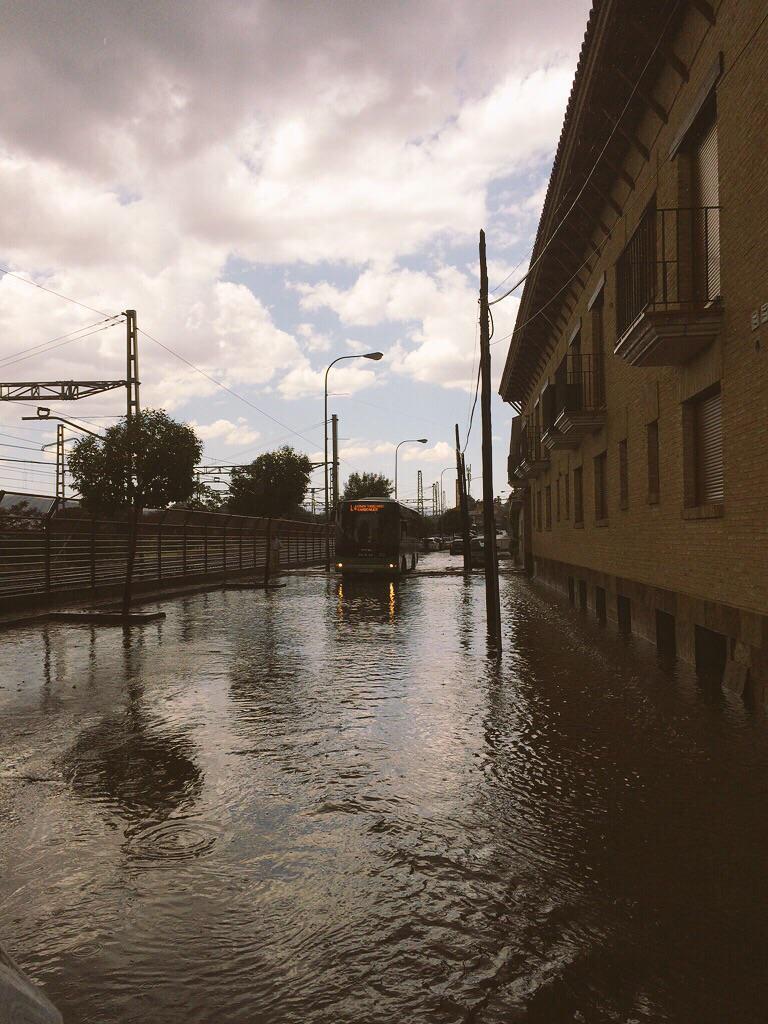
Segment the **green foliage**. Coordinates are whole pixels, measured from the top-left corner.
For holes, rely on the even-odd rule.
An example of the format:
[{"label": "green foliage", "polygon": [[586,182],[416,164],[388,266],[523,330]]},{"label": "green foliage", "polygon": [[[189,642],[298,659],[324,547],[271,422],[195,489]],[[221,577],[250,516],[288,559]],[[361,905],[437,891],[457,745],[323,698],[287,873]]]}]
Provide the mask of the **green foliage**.
[{"label": "green foliage", "polygon": [[27,501],[22,499],[9,506],[0,508],[0,530],[13,530],[18,532],[39,530],[43,519],[42,513],[31,506]]},{"label": "green foliage", "polygon": [[107,429],[104,438],[86,437],[76,442],[68,458],[69,468],[86,509],[93,512],[113,512],[132,503],[142,508],[166,508],[169,504],[190,501],[195,491],[194,468],[202,455],[202,444],[192,429],[171,419],[163,410],[146,410],[133,418],[130,424],[125,419]]},{"label": "green foliage", "polygon": [[284,516],[297,510],[306,495],[312,467],[310,459],[289,446],[285,446],[275,451],[262,454],[244,469],[234,470],[231,475],[229,509],[232,513],[268,517]]},{"label": "green foliage", "polygon": [[351,500],[369,497],[390,497],[394,489],[391,480],[381,474],[365,472],[361,474],[355,472],[351,474],[347,480],[342,497],[346,500]]},{"label": "green foliage", "polygon": [[211,512],[218,512],[224,509],[228,496],[226,492],[216,489],[196,478],[194,483],[192,496],[187,500],[175,504],[174,507]]}]

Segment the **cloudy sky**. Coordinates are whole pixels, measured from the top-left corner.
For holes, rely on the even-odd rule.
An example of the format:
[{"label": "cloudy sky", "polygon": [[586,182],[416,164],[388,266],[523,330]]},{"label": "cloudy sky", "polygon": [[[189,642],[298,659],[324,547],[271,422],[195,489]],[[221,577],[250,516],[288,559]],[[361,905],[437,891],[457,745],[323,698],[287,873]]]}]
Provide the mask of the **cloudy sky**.
[{"label": "cloudy sky", "polygon": [[[393,444],[405,438],[428,436],[429,444],[401,448],[400,497],[415,497],[417,468],[424,471],[425,492],[453,460],[453,424],[466,434],[477,366],[477,236],[486,227],[492,288],[528,255],[587,17],[587,0],[184,0],[4,0],[0,56],[0,265],[98,311],[82,308],[7,275],[0,277],[0,381],[124,377],[124,327],[103,325],[101,315],[136,308],[139,326],[166,348],[141,335],[142,403],[196,424],[210,461],[247,461],[265,449],[287,442],[313,455],[322,450],[323,370],[334,357],[381,348],[383,361],[349,360],[332,371],[330,408],[340,416],[342,474],[367,469],[393,474]],[[47,459],[33,450],[52,436],[42,425],[20,421],[35,407],[0,405],[0,486],[49,493],[53,478],[46,466],[25,467],[10,458]],[[98,428],[122,413],[124,399],[118,394],[59,406],[59,411]],[[511,409],[494,400],[495,492],[503,492]],[[479,409],[467,450],[477,496],[480,491]],[[496,339],[513,327],[517,301],[496,306]],[[507,345],[492,349],[497,382]],[[445,472],[444,483],[451,505],[455,474]]]}]

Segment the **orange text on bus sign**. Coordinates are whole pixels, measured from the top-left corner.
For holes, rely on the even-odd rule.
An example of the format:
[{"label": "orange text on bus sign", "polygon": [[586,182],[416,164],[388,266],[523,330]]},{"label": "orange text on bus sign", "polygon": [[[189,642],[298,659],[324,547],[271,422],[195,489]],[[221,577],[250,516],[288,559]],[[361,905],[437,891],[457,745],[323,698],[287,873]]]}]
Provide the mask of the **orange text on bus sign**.
[{"label": "orange text on bus sign", "polygon": [[385,507],[381,504],[353,504],[349,507],[351,512],[376,512],[380,511]]}]

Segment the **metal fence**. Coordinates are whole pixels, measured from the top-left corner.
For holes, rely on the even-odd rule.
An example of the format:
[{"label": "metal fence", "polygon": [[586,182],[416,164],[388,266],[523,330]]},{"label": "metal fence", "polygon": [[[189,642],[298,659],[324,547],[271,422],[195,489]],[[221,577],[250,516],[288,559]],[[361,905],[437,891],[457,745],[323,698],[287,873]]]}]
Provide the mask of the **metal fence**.
[{"label": "metal fence", "polygon": [[[177,585],[187,578],[221,577],[248,571],[263,571],[271,540],[279,538],[278,559],[281,567],[297,567],[323,563],[325,556],[325,526],[297,521],[255,518],[184,510],[154,511],[146,510],[138,523],[134,579],[137,585],[157,583]],[[89,516],[78,507],[66,507],[43,516],[23,510],[0,510],[0,602],[6,605],[22,597],[88,590],[95,592],[124,583],[129,549],[130,529],[128,518],[102,519]]]}]

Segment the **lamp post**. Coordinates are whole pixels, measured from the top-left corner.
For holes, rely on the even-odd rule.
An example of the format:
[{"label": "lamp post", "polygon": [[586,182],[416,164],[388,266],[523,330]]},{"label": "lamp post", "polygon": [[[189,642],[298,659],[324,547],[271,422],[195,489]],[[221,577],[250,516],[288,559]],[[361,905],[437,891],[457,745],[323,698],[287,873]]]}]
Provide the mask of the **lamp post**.
[{"label": "lamp post", "polygon": [[383,359],[383,352],[371,352],[369,353],[359,353],[337,357],[326,367],[324,382],[324,482],[325,508],[325,554],[326,570],[330,572],[330,552],[329,529],[330,522],[329,495],[328,462],[328,375],[331,368],[337,363],[346,359],[364,358],[376,361]]},{"label": "lamp post", "polygon": [[407,443],[415,443],[426,444],[429,439],[424,438],[420,439],[404,439],[396,445],[395,454],[395,464],[394,487],[394,496],[397,501],[398,489],[397,485],[398,481],[398,450],[401,445]]}]

